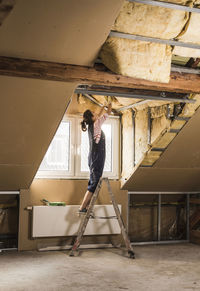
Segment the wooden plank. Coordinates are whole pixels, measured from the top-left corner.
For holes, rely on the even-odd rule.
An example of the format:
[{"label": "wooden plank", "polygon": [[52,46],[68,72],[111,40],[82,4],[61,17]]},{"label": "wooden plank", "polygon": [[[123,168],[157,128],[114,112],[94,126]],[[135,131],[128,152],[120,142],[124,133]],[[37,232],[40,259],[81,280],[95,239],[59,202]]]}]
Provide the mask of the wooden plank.
[{"label": "wooden plank", "polygon": [[96,68],[58,63],[40,61],[24,59],[4,57],[0,57],[0,75],[14,76],[17,77],[33,78],[45,80],[49,80],[67,82],[77,82],[80,84],[92,84],[110,86],[131,88],[140,89],[185,93],[200,93],[200,75],[194,74],[171,72],[171,79],[169,83],[163,83],[155,82],[123,76],[100,70],[98,70],[98,65]]},{"label": "wooden plank", "polygon": [[16,0],[1,0],[0,3],[0,26],[1,26],[6,18],[9,14],[13,8],[16,2]]}]

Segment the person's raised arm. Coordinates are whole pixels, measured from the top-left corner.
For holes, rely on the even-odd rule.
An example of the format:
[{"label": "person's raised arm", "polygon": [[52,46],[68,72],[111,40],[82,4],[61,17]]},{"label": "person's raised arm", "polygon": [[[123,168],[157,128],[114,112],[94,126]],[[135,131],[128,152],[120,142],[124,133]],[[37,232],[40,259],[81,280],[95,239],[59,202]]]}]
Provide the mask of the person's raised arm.
[{"label": "person's raised arm", "polygon": [[104,111],[106,106],[104,106],[106,105],[102,106],[100,112],[98,113],[98,117],[101,117],[102,113],[103,115],[103,111]]}]

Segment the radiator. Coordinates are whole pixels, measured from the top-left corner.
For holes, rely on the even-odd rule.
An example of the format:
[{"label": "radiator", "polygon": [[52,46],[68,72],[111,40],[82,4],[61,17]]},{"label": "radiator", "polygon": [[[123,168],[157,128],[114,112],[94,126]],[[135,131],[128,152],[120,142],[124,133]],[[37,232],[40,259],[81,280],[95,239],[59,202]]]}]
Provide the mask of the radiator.
[{"label": "radiator", "polygon": [[[77,214],[79,206],[77,205],[70,205],[68,206],[33,206],[32,211],[32,238],[45,237],[73,236],[77,233],[81,218]],[[116,218],[108,219],[96,218],[94,219],[90,219],[87,226],[84,235],[99,235],[118,234],[122,233]],[[93,212],[95,216],[102,217],[115,216],[115,212],[112,205],[95,205]],[[120,210],[121,213],[121,205],[118,205]]]}]

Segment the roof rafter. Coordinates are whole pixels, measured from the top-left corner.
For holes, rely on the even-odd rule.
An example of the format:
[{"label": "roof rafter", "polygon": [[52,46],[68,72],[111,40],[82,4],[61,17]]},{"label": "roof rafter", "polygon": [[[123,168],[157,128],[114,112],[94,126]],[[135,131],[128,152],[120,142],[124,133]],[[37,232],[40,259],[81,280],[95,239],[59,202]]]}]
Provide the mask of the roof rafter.
[{"label": "roof rafter", "polygon": [[51,62],[24,59],[5,57],[0,57],[0,75],[3,75],[17,77],[33,78],[37,79],[67,82],[76,82],[80,84],[86,84],[110,86],[127,88],[174,92],[181,93],[200,93],[200,75],[198,74],[181,73],[177,72],[171,72],[171,76],[169,83],[164,83],[156,82],[119,75],[106,71],[102,71],[102,65],[93,67],[80,66],[74,65]]}]

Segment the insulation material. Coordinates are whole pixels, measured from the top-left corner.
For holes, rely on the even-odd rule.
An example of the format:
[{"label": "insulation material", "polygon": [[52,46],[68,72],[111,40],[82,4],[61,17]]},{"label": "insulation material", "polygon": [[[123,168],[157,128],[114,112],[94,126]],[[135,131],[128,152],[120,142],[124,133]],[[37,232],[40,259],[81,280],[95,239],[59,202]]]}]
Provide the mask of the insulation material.
[{"label": "insulation material", "polygon": [[137,103],[135,107],[132,108],[136,108],[139,112],[139,110],[143,110],[149,107],[150,108],[155,107],[159,107],[163,105],[167,104],[170,102],[162,101],[146,100],[145,101],[147,102],[143,103],[144,100],[141,100],[141,104]]},{"label": "insulation material", "polygon": [[142,158],[147,151],[148,149],[148,117],[147,119],[148,113],[148,109],[144,109],[146,110],[137,111],[135,119],[135,161],[136,165]]},{"label": "insulation material", "polygon": [[[123,106],[124,106],[124,103],[122,102],[119,101],[121,100],[118,100],[118,98],[111,96],[113,97],[101,96],[97,95],[93,95],[93,96],[97,101],[98,102],[102,104],[102,106],[105,102],[106,104],[110,101],[107,99],[111,98],[112,106],[113,109],[118,109]],[[123,99],[128,99],[126,98],[120,98],[122,99],[121,101],[123,101]]]},{"label": "insulation material", "polygon": [[18,216],[18,212],[17,208],[0,208],[0,234],[12,234],[17,233],[18,227],[18,222],[17,220]]},{"label": "insulation material", "polygon": [[[100,109],[99,105],[97,105],[81,94],[77,95],[77,105],[79,105],[74,107],[75,111],[79,113],[83,113],[84,111],[88,109],[92,111],[96,111],[96,112],[100,111]],[[68,113],[70,112],[71,114],[72,108],[69,107]]]},{"label": "insulation material", "polygon": [[159,148],[166,148],[173,139],[175,138],[176,134],[177,133],[172,133],[168,132],[162,136],[154,143],[154,147]]},{"label": "insulation material", "polygon": [[196,94],[198,95],[194,95],[193,98],[195,101],[196,99],[196,102],[192,104],[193,103],[189,103],[185,104],[185,105],[182,112],[179,116],[182,117],[191,117],[195,112],[200,105],[200,94]]},{"label": "insulation material", "polygon": [[170,109],[165,105],[163,106],[155,107],[151,108],[151,130],[151,144],[152,144],[156,141],[158,137],[170,127],[171,122],[172,121],[167,118],[168,112],[168,110],[172,110],[172,106],[170,104]]},{"label": "insulation material", "polygon": [[[131,241],[137,242],[152,241],[157,241],[157,210],[158,196],[149,194],[147,195],[136,194],[130,196],[129,224],[129,234]],[[185,220],[185,210],[181,203],[182,195],[162,195],[161,200],[162,200],[161,209],[161,240],[180,239],[184,237],[186,227]]]},{"label": "insulation material", "polygon": [[134,166],[134,145],[133,126],[133,113],[131,109],[124,111],[122,117],[122,122],[123,130],[122,137],[123,135],[122,141],[123,145],[122,146],[123,150],[122,157],[122,177],[128,177],[132,171]]},{"label": "insulation material", "polygon": [[160,151],[150,151],[145,157],[141,164],[141,166],[152,166],[157,159],[161,156],[162,152]]},{"label": "insulation material", "polygon": [[[157,206],[153,207],[138,207],[130,209],[130,216],[129,235],[131,240],[135,242],[156,241],[157,239]],[[169,207],[162,206],[162,212],[161,210],[162,215],[161,224],[161,236],[162,240],[169,240],[177,237],[177,232],[171,236],[171,229],[172,225],[176,222],[176,207],[173,206]]]},{"label": "insulation material", "polygon": [[[167,39],[171,39],[177,36],[181,31],[186,23],[188,19],[188,13],[183,11],[160,7],[125,1],[125,2],[116,20],[114,25],[113,30],[121,32],[139,35]],[[188,1],[185,0],[181,1],[173,0],[168,1],[185,5],[184,4]]]},{"label": "insulation material", "polygon": [[165,104],[164,106],[158,106],[152,107],[150,111],[151,115],[152,120],[153,119],[161,117],[164,115],[167,115],[168,108]]},{"label": "insulation material", "polygon": [[[200,44],[200,14],[198,13],[191,13],[191,16],[188,24],[185,30],[184,31],[178,38],[179,41],[191,43]],[[185,57],[194,57],[192,58],[200,57],[200,50],[198,49],[193,49],[189,48],[179,47],[176,46],[173,51],[173,54]]]},{"label": "insulation material", "polygon": [[170,126],[171,122],[171,120],[167,119],[166,115],[163,114],[161,117],[156,118],[152,120],[151,127],[151,144],[153,144],[155,142],[162,132],[166,131]]},{"label": "insulation material", "polygon": [[145,42],[132,40],[119,38],[109,37],[104,44],[100,53],[100,56],[104,65],[114,72],[122,75],[127,76],[154,81],[166,83],[169,82],[170,77],[171,63],[171,58],[172,54],[170,46],[160,44]]},{"label": "insulation material", "polygon": [[129,98],[120,97],[116,97],[117,101],[122,105],[124,106],[128,106],[136,103],[141,101],[141,99]]},{"label": "insulation material", "polygon": [[178,129],[179,130],[185,125],[186,121],[182,120],[174,120],[171,125],[170,128],[173,129]]}]

